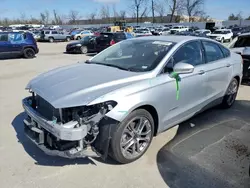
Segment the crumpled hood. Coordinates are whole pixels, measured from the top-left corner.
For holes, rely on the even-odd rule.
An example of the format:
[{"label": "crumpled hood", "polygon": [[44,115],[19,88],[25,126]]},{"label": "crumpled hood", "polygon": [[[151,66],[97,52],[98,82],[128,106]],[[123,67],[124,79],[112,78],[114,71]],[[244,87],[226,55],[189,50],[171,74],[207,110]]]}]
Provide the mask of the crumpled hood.
[{"label": "crumpled hood", "polygon": [[111,67],[101,65],[81,63],[77,64],[58,68],[42,74],[38,76],[29,82],[26,89],[30,89],[43,98],[56,108],[62,108],[78,106],[86,105],[95,99],[107,93],[115,90],[135,82],[144,79],[139,75],[146,74],[144,73],[130,72]]}]

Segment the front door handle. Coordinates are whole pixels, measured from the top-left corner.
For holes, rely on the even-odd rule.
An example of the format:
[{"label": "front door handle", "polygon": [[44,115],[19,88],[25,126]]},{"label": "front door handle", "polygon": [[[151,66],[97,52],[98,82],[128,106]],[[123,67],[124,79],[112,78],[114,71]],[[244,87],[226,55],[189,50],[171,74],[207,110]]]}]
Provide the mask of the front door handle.
[{"label": "front door handle", "polygon": [[227,64],[226,67],[231,67],[231,64]]},{"label": "front door handle", "polygon": [[197,73],[200,75],[206,74],[205,73],[205,71],[203,70],[201,70]]}]

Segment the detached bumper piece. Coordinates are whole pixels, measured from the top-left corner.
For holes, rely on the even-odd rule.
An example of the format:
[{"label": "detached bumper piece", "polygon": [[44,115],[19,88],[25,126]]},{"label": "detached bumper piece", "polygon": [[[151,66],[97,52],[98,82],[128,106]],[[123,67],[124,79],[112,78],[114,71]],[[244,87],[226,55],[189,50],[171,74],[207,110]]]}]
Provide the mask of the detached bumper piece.
[{"label": "detached bumper piece", "polygon": [[87,126],[83,125],[78,128],[78,122],[70,122],[66,124],[59,124],[52,121],[49,121],[40,116],[29,104],[27,99],[23,99],[23,106],[28,116],[23,122],[24,124],[24,131],[26,136],[36,145],[44,152],[48,155],[54,156],[58,156],[66,158],[72,158],[95,157],[99,157],[92,149],[88,147],[83,143],[83,139],[87,134]]}]

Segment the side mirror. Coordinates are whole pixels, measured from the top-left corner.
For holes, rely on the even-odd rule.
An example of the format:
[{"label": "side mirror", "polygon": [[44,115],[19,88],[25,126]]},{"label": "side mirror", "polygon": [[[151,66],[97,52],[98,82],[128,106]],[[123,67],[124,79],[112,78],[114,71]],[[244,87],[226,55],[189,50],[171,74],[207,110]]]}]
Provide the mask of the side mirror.
[{"label": "side mirror", "polygon": [[178,63],[174,66],[173,71],[178,74],[188,74],[193,72],[194,70],[194,66],[190,64],[186,63],[186,61],[182,61]]}]

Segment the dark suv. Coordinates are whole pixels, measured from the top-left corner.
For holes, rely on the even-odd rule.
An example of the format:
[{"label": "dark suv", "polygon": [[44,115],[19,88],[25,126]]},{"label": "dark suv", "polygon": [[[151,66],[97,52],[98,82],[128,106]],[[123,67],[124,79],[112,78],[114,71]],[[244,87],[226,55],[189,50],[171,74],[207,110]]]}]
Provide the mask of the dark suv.
[{"label": "dark suv", "polygon": [[99,52],[118,42],[131,38],[133,38],[133,35],[131,33],[121,32],[113,32],[115,33],[110,32],[106,32],[104,33],[100,33],[100,36],[96,38],[96,51]]},{"label": "dark suv", "polygon": [[11,56],[22,56],[26,58],[33,58],[39,51],[36,41],[31,33],[27,32],[0,32],[0,58],[3,58]]}]

